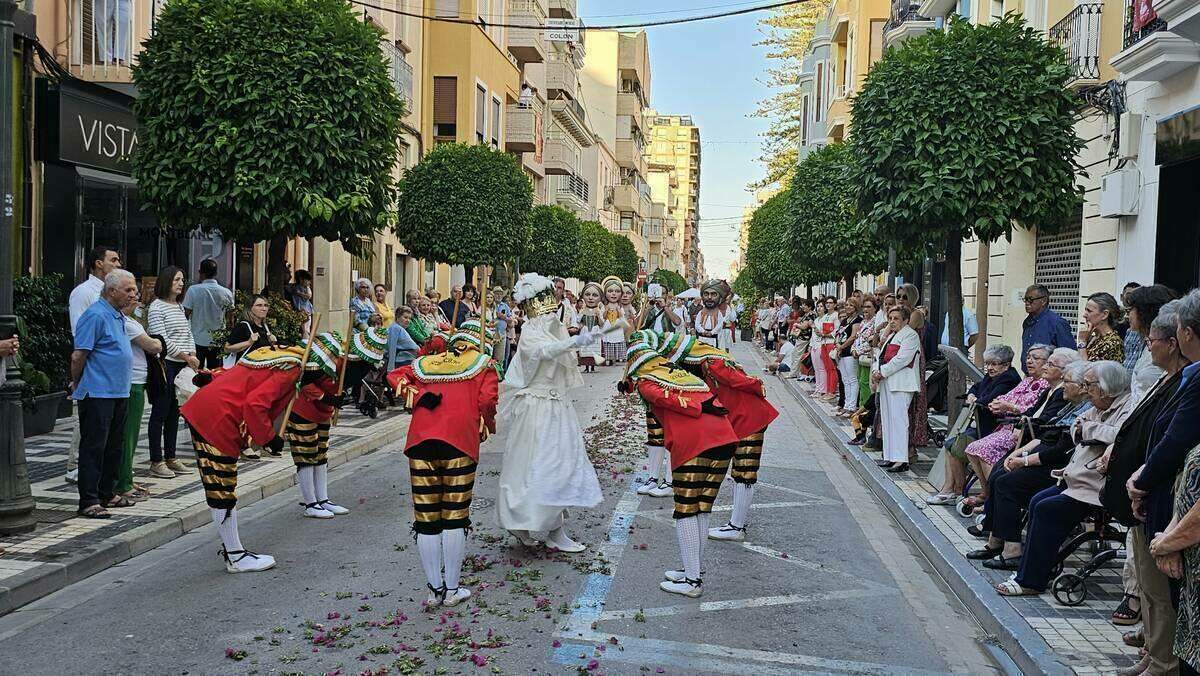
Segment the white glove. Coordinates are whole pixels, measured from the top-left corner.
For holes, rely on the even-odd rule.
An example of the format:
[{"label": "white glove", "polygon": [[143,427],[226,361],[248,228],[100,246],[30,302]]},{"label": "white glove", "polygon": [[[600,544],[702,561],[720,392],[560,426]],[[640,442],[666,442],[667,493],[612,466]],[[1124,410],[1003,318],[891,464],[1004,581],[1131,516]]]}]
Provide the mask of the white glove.
[{"label": "white glove", "polygon": [[572,338],[575,348],[578,349],[592,345],[598,338],[601,333],[595,329],[590,331],[582,332]]}]

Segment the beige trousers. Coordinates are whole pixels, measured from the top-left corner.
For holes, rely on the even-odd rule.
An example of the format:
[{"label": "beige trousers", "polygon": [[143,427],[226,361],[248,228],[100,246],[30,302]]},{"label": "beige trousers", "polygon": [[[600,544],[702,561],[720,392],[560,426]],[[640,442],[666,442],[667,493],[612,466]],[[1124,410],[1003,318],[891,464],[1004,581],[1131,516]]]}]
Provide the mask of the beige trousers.
[{"label": "beige trousers", "polygon": [[1146,647],[1152,660],[1145,674],[1162,675],[1179,674],[1179,660],[1172,654],[1176,624],[1176,612],[1172,604],[1168,579],[1157,567],[1149,549],[1149,540],[1142,525],[1130,529],[1137,577],[1141,593],[1140,597]]}]

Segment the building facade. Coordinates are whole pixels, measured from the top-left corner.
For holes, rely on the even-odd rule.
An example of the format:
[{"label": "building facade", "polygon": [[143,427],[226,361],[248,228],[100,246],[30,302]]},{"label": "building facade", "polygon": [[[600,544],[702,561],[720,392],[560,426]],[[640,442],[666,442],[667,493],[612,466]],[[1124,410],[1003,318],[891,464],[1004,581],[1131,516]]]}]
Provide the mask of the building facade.
[{"label": "building facade", "polygon": [[653,165],[670,167],[679,190],[682,203],[676,210],[676,218],[682,217],[683,229],[677,230],[677,242],[680,259],[680,274],[691,283],[696,284],[703,280],[703,269],[700,263],[699,244],[701,155],[700,130],[691,117],[686,115],[665,115],[652,112],[648,114],[650,136],[646,151],[647,157]]}]

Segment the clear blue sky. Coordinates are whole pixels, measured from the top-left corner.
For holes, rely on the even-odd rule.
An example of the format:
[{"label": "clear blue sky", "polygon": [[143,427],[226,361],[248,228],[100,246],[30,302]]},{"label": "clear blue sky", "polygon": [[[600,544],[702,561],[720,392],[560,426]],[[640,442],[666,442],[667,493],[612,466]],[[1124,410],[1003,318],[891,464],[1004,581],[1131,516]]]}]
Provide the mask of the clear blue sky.
[{"label": "clear blue sky", "polygon": [[[764,170],[758,159],[761,148],[758,135],[767,127],[766,120],[748,117],[769,91],[762,83],[768,63],[765,48],[753,46],[762,37],[756,20],[766,14],[762,12],[708,21],[647,29],[651,56],[651,105],[662,114],[691,114],[701,129],[702,151],[700,202],[700,238],[709,276],[726,277],[737,246],[738,226],[730,217],[741,217],[742,207],[753,204],[753,196],[744,189],[749,182],[760,179]],[[766,0],[752,3],[738,0],[579,0],[579,11],[585,24],[596,26],[717,13],[755,4],[766,4]]]}]

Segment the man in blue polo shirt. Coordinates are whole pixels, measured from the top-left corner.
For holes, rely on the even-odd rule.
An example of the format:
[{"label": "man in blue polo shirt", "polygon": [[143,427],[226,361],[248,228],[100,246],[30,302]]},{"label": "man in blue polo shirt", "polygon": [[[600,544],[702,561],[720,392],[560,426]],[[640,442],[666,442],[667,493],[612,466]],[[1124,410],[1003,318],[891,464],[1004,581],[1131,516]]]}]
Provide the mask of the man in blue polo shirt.
[{"label": "man in blue polo shirt", "polygon": [[79,319],[74,334],[74,350],[71,357],[71,390],[79,411],[80,440],[78,490],[79,496],[79,515],[89,518],[110,518],[107,507],[126,507],[133,503],[114,493],[122,456],[124,423],[131,386],[132,360],[131,344],[126,334],[124,311],[137,302],[138,290],[134,276],[129,272],[117,269],[107,274],[100,299],[86,309]]},{"label": "man in blue polo shirt", "polygon": [[1049,289],[1042,284],[1034,284],[1027,289],[1023,299],[1025,309],[1028,315],[1023,322],[1021,368],[1025,372],[1026,356],[1030,347],[1036,344],[1044,344],[1053,347],[1076,348],[1077,342],[1066,320],[1049,308]]}]

